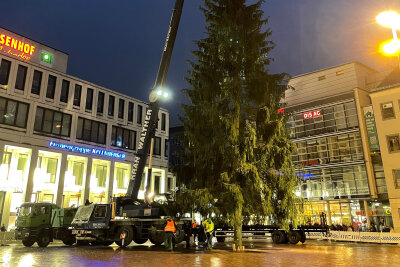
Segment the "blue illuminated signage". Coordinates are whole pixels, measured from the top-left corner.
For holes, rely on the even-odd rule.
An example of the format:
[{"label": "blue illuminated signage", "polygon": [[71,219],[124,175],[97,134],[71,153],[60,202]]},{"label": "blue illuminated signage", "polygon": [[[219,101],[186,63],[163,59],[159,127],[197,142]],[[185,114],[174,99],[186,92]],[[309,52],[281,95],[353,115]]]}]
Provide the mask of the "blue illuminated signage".
[{"label": "blue illuminated signage", "polygon": [[103,156],[120,159],[125,159],[127,154],[118,152],[110,151],[105,150],[96,148],[89,148],[72,145],[59,143],[52,141],[49,142],[49,147],[53,147],[61,149],[68,150],[72,152],[77,152],[82,154],[86,154]]}]

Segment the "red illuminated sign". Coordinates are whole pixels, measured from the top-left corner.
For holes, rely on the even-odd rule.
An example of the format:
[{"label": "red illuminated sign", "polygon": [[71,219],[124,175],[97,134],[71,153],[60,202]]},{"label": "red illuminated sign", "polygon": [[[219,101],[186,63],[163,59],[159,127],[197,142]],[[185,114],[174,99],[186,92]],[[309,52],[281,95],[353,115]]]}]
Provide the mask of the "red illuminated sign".
[{"label": "red illuminated sign", "polygon": [[314,110],[316,111],[312,111],[304,113],[303,112],[303,117],[304,119],[313,118],[321,115],[321,111],[319,110]]},{"label": "red illuminated sign", "polygon": [[4,34],[0,34],[0,51],[5,50],[7,54],[9,54],[25,60],[30,60],[32,55],[35,51],[35,46],[25,43],[10,36]]}]

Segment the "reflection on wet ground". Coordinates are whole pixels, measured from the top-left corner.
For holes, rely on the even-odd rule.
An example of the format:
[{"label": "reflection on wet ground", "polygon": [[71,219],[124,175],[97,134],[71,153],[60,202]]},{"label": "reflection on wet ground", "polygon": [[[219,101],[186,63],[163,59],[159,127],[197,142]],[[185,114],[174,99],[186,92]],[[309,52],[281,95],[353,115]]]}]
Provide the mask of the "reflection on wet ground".
[{"label": "reflection on wet ground", "polygon": [[26,248],[16,243],[6,247],[0,247],[0,258],[1,266],[83,266],[180,266],[301,266],[400,266],[400,245],[388,245],[357,243],[345,243],[322,241],[308,241],[302,245],[275,245],[266,241],[248,241],[243,243],[246,247],[245,252],[231,252],[231,243],[216,243],[214,249],[210,251],[195,247],[187,249],[180,244],[173,253],[167,252],[163,247],[149,246],[131,246],[122,250],[116,246],[104,247],[68,247],[59,243],[53,244],[46,248],[40,248],[35,245],[30,248]]}]

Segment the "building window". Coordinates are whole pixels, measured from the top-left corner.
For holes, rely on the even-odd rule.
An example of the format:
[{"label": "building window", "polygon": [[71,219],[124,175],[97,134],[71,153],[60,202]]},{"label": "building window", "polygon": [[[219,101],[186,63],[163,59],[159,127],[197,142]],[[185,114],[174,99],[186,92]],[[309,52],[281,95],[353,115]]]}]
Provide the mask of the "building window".
[{"label": "building window", "polygon": [[381,104],[381,107],[382,117],[384,120],[387,119],[395,118],[394,110],[393,108],[393,104],[392,102],[388,102],[388,103]]},{"label": "building window", "polygon": [[137,119],[137,123],[140,124],[142,124],[142,115],[143,107],[140,105],[138,105]]},{"label": "building window", "polygon": [[73,104],[74,106],[78,106],[79,108],[81,100],[81,96],[82,86],[77,84],[75,86],[74,95],[74,99]]},{"label": "building window", "polygon": [[36,112],[34,127],[35,131],[44,133],[51,134],[68,137],[70,136],[71,120],[71,115],[48,109],[43,108],[41,107],[37,107]]},{"label": "building window", "polygon": [[129,122],[133,122],[133,116],[134,108],[134,104],[133,102],[129,102],[128,107],[128,120]]},{"label": "building window", "polygon": [[164,147],[164,156],[167,158],[169,154],[169,142],[166,138],[165,140]]},{"label": "building window", "polygon": [[341,71],[337,71],[336,74],[338,76],[344,74],[344,70],[339,70]]},{"label": "building window", "polygon": [[61,93],[60,98],[60,102],[62,102],[67,103],[68,101],[69,90],[70,82],[66,80],[63,80],[62,83]]},{"label": "building window", "polygon": [[389,152],[396,152],[400,151],[400,144],[399,135],[390,135],[392,136],[387,136],[387,137]]},{"label": "building window", "polygon": [[29,104],[5,98],[0,97],[0,124],[4,124],[18,127],[22,128],[26,128],[27,121],[29,109]]},{"label": "building window", "polygon": [[160,193],[160,186],[161,180],[161,176],[157,175],[155,175],[154,178],[154,194],[157,195]]},{"label": "building window", "polygon": [[92,109],[93,99],[93,89],[87,88],[86,104],[86,107],[85,105],[86,110],[90,110]]},{"label": "building window", "polygon": [[128,177],[128,170],[124,168],[116,167],[116,175],[117,189],[126,189],[125,182],[125,177]]},{"label": "building window", "polygon": [[318,81],[320,81],[326,79],[326,78],[325,74],[324,76],[320,76],[318,77]]},{"label": "building window", "polygon": [[37,70],[34,70],[32,85],[31,92],[33,94],[40,95],[40,91],[42,79],[42,72]]},{"label": "building window", "polygon": [[79,185],[78,186],[82,185],[84,172],[84,163],[82,162],[74,161],[73,164],[73,175],[75,178],[75,185]]},{"label": "building window", "polygon": [[56,158],[48,158],[47,161],[47,169],[46,171],[49,175],[50,173],[50,183],[55,184],[56,180],[57,172],[58,159]]},{"label": "building window", "polygon": [[15,85],[15,89],[18,89],[23,91],[25,87],[26,76],[27,72],[27,67],[20,65],[18,65],[17,75]]},{"label": "building window", "polygon": [[48,79],[48,83],[47,87],[46,96],[47,98],[54,99],[55,90],[56,86],[57,77],[50,75],[49,75]]},{"label": "building window", "polygon": [[3,85],[7,85],[8,83],[10,71],[11,63],[10,61],[3,59],[1,60],[0,69],[0,84]]},{"label": "building window", "polygon": [[87,141],[93,142],[101,144],[105,144],[106,134],[107,125],[104,123],[100,123],[100,122],[79,117],[78,122],[76,136],[77,139]]},{"label": "building window", "polygon": [[161,154],[161,138],[159,137],[154,137],[153,155],[155,155],[160,156]]},{"label": "building window", "polygon": [[393,171],[393,176],[395,187],[396,189],[400,189],[400,169],[396,169],[394,170]]},{"label": "building window", "polygon": [[102,114],[103,114],[104,106],[104,98],[105,94],[102,92],[98,92],[98,98],[97,109],[97,113]]},{"label": "building window", "polygon": [[161,130],[164,131],[166,130],[166,114],[164,113],[162,113],[161,124]]},{"label": "building window", "polygon": [[109,95],[108,111],[108,115],[110,116],[114,116],[114,107],[115,97],[111,95]]},{"label": "building window", "polygon": [[124,117],[124,101],[123,99],[119,99],[118,115],[118,118],[123,119]]},{"label": "building window", "polygon": [[135,150],[136,148],[136,131],[133,131],[119,127],[113,126],[112,128],[111,145],[114,146],[127,149]]}]

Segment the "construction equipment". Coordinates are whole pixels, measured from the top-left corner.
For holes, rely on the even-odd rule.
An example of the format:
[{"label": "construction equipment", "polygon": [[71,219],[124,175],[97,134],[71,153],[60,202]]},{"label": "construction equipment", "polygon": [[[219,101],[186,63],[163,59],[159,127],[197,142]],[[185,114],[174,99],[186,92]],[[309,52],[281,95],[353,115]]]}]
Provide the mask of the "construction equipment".
[{"label": "construction equipment", "polygon": [[31,247],[36,241],[39,247],[46,247],[55,239],[62,240],[65,245],[73,245],[75,242],[75,237],[69,228],[77,210],[77,208],[67,208],[63,209],[52,203],[23,203],[18,209],[18,214],[16,222],[15,239],[18,240],[22,240],[22,243],[27,247]]},{"label": "construction equipment", "polygon": [[[161,206],[156,203],[151,203],[148,198],[151,173],[151,160],[153,148],[153,141],[158,121],[158,114],[160,106],[160,98],[163,94],[162,88],[165,82],[176,36],[182,11],[184,0],[176,0],[171,19],[167,36],[162,55],[154,87],[150,94],[150,104],[147,110],[141,133],[139,140],[137,152],[132,168],[130,180],[126,194],[122,197],[117,197],[109,204],[91,204],[79,207],[78,211],[72,223],[71,228],[76,236],[77,240],[87,240],[93,243],[104,245],[109,245],[114,242],[122,247],[127,246],[133,240],[137,243],[141,244],[145,242],[149,239],[156,244],[161,244],[163,241],[163,234],[162,227],[165,221],[160,217],[164,215],[162,211]],[[147,189],[145,193],[145,200],[139,200],[138,195],[149,150],[150,154],[148,173]],[[176,243],[183,241],[184,235],[182,229],[177,229]]]}]

